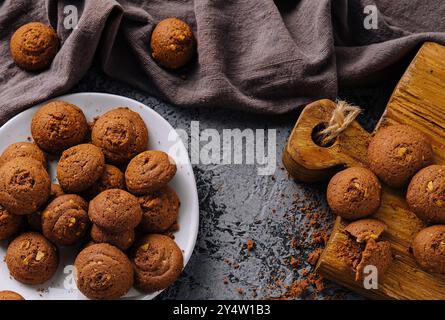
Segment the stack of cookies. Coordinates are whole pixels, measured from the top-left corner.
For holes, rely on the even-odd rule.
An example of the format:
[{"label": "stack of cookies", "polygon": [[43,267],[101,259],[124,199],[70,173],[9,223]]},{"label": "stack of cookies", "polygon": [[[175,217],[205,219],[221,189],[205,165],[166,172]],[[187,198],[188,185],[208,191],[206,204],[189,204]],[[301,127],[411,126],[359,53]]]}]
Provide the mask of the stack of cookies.
[{"label": "stack of cookies", "polygon": [[[56,271],[59,263],[58,254],[60,247],[78,245],[83,247],[75,260],[77,286],[82,293],[91,299],[114,299],[126,294],[133,285],[145,292],[153,292],[167,287],[177,279],[183,268],[183,253],[169,235],[176,227],[180,203],[177,193],[167,184],[176,174],[176,164],[165,152],[154,150],[147,150],[148,138],[147,126],[137,113],[121,106],[100,116],[90,125],[79,107],[63,101],[54,101],[45,105],[36,112],[31,123],[32,136],[35,142],[20,142],[10,145],[0,157],[0,240],[7,239],[19,234],[8,246],[6,260],[10,273],[16,280],[26,284],[40,284],[50,279]],[[51,184],[44,152],[60,157],[57,166],[57,177],[59,184]]]}]

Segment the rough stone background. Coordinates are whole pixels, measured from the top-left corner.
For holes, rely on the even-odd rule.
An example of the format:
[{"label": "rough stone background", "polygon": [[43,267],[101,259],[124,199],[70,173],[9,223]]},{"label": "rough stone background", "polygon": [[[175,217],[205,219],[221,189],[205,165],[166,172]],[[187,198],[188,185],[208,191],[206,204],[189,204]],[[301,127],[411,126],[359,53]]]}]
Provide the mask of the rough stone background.
[{"label": "rough stone background", "polygon": [[[278,297],[287,291],[284,285],[290,285],[296,280],[300,279],[303,268],[314,269],[306,261],[308,254],[322,245],[313,243],[309,235],[321,229],[331,229],[334,219],[325,202],[325,185],[308,185],[296,182],[289,178],[281,163],[282,150],[300,112],[279,116],[270,116],[242,113],[226,109],[183,109],[172,106],[118,81],[109,78],[94,67],[71,92],[102,92],[116,94],[132,98],[152,108],[169,121],[173,127],[189,130],[191,121],[200,120],[200,129],[213,128],[222,133],[222,129],[277,129],[277,167],[274,176],[258,176],[255,165],[194,165],[200,201],[200,225],[197,243],[193,254],[181,277],[175,284],[160,295],[158,299],[257,299]],[[338,96],[365,109],[359,120],[366,129],[371,131],[381,115],[396,81],[387,79],[384,83],[368,88],[343,91]],[[327,289],[320,293],[311,288],[298,298],[302,299],[361,299],[361,297],[333,283],[327,282]],[[319,224],[308,225],[312,215],[319,215]],[[246,245],[249,239],[253,239],[254,249],[248,252]],[[292,268],[290,261],[291,256],[299,263]],[[293,240],[299,243],[293,247]]]}]

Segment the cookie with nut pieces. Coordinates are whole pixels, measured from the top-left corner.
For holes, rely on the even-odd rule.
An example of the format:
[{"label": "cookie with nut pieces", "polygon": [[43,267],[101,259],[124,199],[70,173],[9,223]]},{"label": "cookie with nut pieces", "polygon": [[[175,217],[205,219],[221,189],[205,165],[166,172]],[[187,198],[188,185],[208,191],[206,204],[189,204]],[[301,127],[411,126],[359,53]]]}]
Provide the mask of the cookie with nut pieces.
[{"label": "cookie with nut pieces", "polygon": [[11,276],[21,283],[33,285],[37,284],[41,284],[52,278],[57,269],[58,263],[58,254],[55,246],[39,233],[33,232],[28,232],[22,234],[13,240],[8,247],[5,260]]}]

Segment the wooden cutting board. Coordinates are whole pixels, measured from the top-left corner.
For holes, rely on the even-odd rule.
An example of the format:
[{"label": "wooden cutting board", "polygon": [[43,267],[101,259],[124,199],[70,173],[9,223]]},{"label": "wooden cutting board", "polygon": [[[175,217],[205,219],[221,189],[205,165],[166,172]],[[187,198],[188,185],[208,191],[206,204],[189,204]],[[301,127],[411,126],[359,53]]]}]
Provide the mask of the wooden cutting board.
[{"label": "wooden cutting board", "polygon": [[[364,289],[363,284],[354,280],[355,272],[337,257],[336,250],[348,238],[342,231],[346,223],[343,219],[337,218],[331,237],[317,265],[317,271],[326,278],[333,280],[358,293],[368,297],[380,299],[445,299],[445,275],[427,273],[418,267],[409,249],[411,243],[416,233],[426,226],[408,209],[405,199],[405,190],[395,190],[383,185],[382,202],[381,207],[374,217],[386,223],[389,229],[383,239],[391,242],[394,257],[394,261],[383,279],[379,279],[379,288],[370,290]],[[425,43],[419,51],[396,87],[389,101],[385,112],[376,128],[393,124],[407,124],[420,130],[430,137],[433,145],[435,164],[445,164],[445,47],[434,43]],[[371,136],[355,122],[345,130],[332,146],[325,148],[313,143],[312,134],[321,124],[328,122],[335,105],[331,100],[320,100],[305,107],[291,134],[283,155],[283,161],[288,171],[294,178],[302,181],[313,182],[329,179],[333,174],[345,167],[354,166],[366,166],[366,150]]]}]

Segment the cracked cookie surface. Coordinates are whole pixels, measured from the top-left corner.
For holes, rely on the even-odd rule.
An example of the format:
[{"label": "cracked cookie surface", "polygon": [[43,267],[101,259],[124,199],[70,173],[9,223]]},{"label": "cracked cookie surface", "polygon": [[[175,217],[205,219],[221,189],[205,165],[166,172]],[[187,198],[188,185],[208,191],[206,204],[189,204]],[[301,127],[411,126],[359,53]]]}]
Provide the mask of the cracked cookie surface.
[{"label": "cracked cookie surface", "polygon": [[8,162],[0,167],[0,205],[13,214],[21,215],[30,214],[36,211],[46,202],[50,195],[51,183],[50,178],[47,172],[40,162],[32,158],[24,157],[19,157]]},{"label": "cracked cookie surface", "polygon": [[85,117],[81,109],[74,105],[64,101],[53,101],[46,104],[39,109],[34,116],[31,123],[31,130],[32,136],[38,146],[47,152],[57,154],[69,148],[85,141],[89,131],[89,126]]},{"label": "cracked cookie surface", "polygon": [[105,159],[101,149],[91,144],[80,144],[65,150],[62,154],[58,163],[57,170],[57,177],[62,188],[67,193],[77,193],[88,189],[102,176],[105,165]]}]

